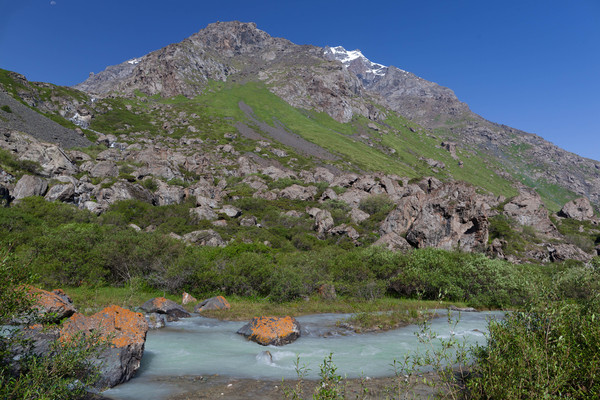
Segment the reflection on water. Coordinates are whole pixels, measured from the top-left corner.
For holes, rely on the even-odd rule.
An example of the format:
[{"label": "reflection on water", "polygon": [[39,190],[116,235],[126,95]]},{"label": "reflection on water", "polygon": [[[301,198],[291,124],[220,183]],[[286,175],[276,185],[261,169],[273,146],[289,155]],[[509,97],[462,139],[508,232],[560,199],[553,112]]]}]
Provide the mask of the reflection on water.
[{"label": "reflection on water", "polygon": [[[161,400],[178,391],[176,385],[157,381],[157,377],[192,375],[219,375],[245,378],[278,380],[296,378],[294,362],[299,355],[301,364],[306,364],[310,370],[308,377],[317,379],[320,365],[325,357],[333,352],[333,360],[340,374],[349,378],[358,377],[362,374],[371,377],[390,376],[394,374],[390,364],[396,359],[400,359],[408,352],[420,350],[416,334],[418,327],[414,325],[390,331],[370,334],[353,334],[335,329],[335,321],[349,316],[337,314],[321,314],[296,318],[302,326],[302,336],[294,343],[281,347],[258,345],[235,333],[245,323],[222,321],[201,317],[191,318],[172,323],[165,328],[149,332],[141,367],[134,379],[103,394],[109,397],[121,400],[138,399]],[[484,343],[488,318],[502,318],[503,312],[485,312],[479,313],[462,313],[458,325],[450,326],[446,317],[433,319],[430,327],[442,338],[448,338],[453,332],[458,339],[463,338],[469,343]]]}]

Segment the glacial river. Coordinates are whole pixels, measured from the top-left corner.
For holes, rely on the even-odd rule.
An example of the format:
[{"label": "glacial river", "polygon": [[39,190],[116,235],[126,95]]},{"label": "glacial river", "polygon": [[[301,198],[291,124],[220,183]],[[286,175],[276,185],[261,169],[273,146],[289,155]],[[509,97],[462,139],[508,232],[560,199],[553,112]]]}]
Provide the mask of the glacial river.
[{"label": "glacial river", "polygon": [[[415,334],[420,328],[414,325],[385,332],[362,334],[343,334],[335,326],[336,321],[350,316],[341,314],[322,314],[297,317],[302,327],[302,336],[294,343],[281,347],[261,346],[235,333],[245,322],[222,321],[201,317],[194,317],[171,323],[165,328],[149,331],[141,366],[135,378],[102,394],[116,400],[163,400],[180,389],[177,385],[160,378],[167,376],[212,375],[271,380],[292,379],[296,378],[294,363],[298,354],[301,366],[306,364],[310,371],[307,378],[318,378],[319,366],[329,354],[333,352],[333,360],[340,374],[349,378],[364,376],[375,377],[392,376],[394,372],[391,365],[395,359],[400,361],[406,353],[424,350]],[[471,344],[484,343],[488,318],[502,318],[503,312],[482,312],[478,313],[461,313],[457,326],[448,324],[448,318],[444,315],[431,321],[431,330],[437,333],[440,338],[449,338],[452,333],[459,339]],[[271,357],[265,354],[266,349],[271,353]],[[444,309],[438,312],[445,315]],[[451,314],[457,317],[457,312]]]}]

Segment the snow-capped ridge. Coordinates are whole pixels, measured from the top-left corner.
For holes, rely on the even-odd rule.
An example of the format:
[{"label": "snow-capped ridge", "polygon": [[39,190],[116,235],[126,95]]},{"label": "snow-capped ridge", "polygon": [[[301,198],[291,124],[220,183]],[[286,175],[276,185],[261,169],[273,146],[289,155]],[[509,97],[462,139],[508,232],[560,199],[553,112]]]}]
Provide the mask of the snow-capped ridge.
[{"label": "snow-capped ridge", "polygon": [[384,76],[387,71],[388,67],[379,63],[375,63],[366,58],[359,49],[348,51],[342,46],[331,47],[327,46],[324,50],[324,54],[327,58],[340,61],[347,68],[351,70],[363,79],[372,79],[377,77]]}]

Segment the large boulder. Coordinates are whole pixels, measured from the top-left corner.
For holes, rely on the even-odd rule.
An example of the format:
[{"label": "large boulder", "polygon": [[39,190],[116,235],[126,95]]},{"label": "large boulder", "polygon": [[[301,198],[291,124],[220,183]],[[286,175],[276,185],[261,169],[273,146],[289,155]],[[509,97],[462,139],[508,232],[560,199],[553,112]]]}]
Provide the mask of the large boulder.
[{"label": "large boulder", "polygon": [[158,188],[155,193],[154,196],[155,203],[160,206],[169,205],[181,204],[184,200],[185,196],[185,192],[183,187],[175,185],[170,185],[162,181],[158,181]]},{"label": "large boulder", "polygon": [[399,235],[405,235],[420,214],[423,207],[427,199],[427,195],[420,189],[413,194],[403,197],[397,202],[397,207],[392,211],[388,215],[382,223],[380,229],[380,233],[383,235],[391,233],[395,233]]},{"label": "large boulder", "polygon": [[576,260],[586,262],[590,261],[592,259],[592,255],[585,253],[583,250],[572,244],[561,243],[559,244],[548,244],[546,247],[548,251],[551,262],[560,262],[568,260]]},{"label": "large boulder", "polygon": [[319,235],[324,235],[322,234],[329,232],[333,228],[334,224],[334,220],[329,210],[318,210],[314,216],[314,220],[315,218],[313,229],[316,230]]},{"label": "large boulder", "polygon": [[219,212],[226,215],[230,218],[235,218],[239,217],[242,213],[242,211],[238,208],[234,206],[230,205],[224,205]]},{"label": "large boulder", "polygon": [[349,213],[350,218],[353,222],[358,224],[359,223],[369,218],[370,216],[371,215],[363,211],[358,208],[352,208],[350,212]]},{"label": "large boulder", "polygon": [[48,191],[45,197],[46,201],[52,201],[69,202],[73,201],[75,194],[75,186],[71,183],[64,184],[58,184],[51,187]]},{"label": "large boulder", "polygon": [[183,240],[189,243],[202,246],[219,247],[223,247],[227,244],[221,237],[218,233],[211,229],[204,230],[194,231],[183,235]]},{"label": "large boulder", "polygon": [[113,204],[119,201],[133,199],[152,204],[154,199],[153,195],[150,191],[138,184],[134,184],[126,181],[119,181],[109,188],[104,188],[99,191],[97,195],[97,199],[101,203]]},{"label": "large boulder", "polygon": [[282,317],[269,317],[264,316],[253,318],[250,322],[238,330],[237,333],[247,337],[248,339],[265,346],[270,345],[280,346],[288,344],[300,337],[300,326],[296,319],[290,316]]},{"label": "large boulder", "polygon": [[26,197],[35,196],[43,196],[46,192],[48,188],[47,181],[39,177],[30,175],[23,175],[19,180],[16,185],[12,193],[15,200],[19,200]]},{"label": "large boulder", "polygon": [[317,193],[318,189],[314,186],[310,186],[306,187],[300,185],[294,184],[280,191],[279,197],[288,199],[305,201],[312,200]]},{"label": "large boulder", "polygon": [[167,314],[167,320],[172,321],[178,320],[180,318],[187,318],[191,316],[183,307],[175,302],[164,297],[156,297],[145,302],[141,307],[145,312],[150,313]]},{"label": "large boulder", "polygon": [[19,160],[28,160],[39,164],[41,168],[38,172],[45,177],[49,177],[54,175],[67,174],[72,175],[78,172],[78,169],[65,154],[61,148],[53,144],[43,142],[27,134],[18,132],[14,130],[4,131],[4,133],[0,138],[0,147],[9,150],[15,154]]},{"label": "large boulder", "polygon": [[546,236],[556,238],[560,237],[558,231],[549,218],[548,213],[539,195],[533,189],[521,188],[519,195],[510,200],[504,207],[504,214],[513,219],[523,226],[529,226],[533,228],[538,232]]},{"label": "large boulder", "polygon": [[591,204],[587,198],[581,197],[582,198],[575,199],[566,203],[560,211],[558,215],[566,218],[575,219],[581,221],[591,220],[594,219],[594,210]]},{"label": "large boulder", "polygon": [[200,303],[194,308],[194,312],[198,313],[203,311],[212,310],[229,310],[231,307],[227,300],[222,296],[217,296],[204,300]]},{"label": "large boulder", "polygon": [[199,206],[201,207],[191,208],[189,211],[191,217],[198,221],[206,220],[213,221],[218,219],[218,215],[212,208],[205,206]]},{"label": "large boulder", "polygon": [[475,188],[463,183],[452,182],[444,184],[432,179],[423,182],[422,187],[408,188],[403,197],[397,201],[397,206],[386,218],[381,225],[380,232],[383,239],[376,244],[389,248],[406,249],[404,238],[412,247],[433,247],[447,249],[459,248],[465,251],[482,250],[486,248],[488,237],[488,220],[487,213],[490,207],[490,199],[476,193]]},{"label": "large boulder", "polygon": [[367,192],[354,188],[352,188],[338,196],[338,200],[345,202],[353,208],[358,208],[360,204],[361,200],[362,200],[372,195]]},{"label": "large boulder", "polygon": [[75,314],[64,324],[60,334],[60,341],[68,341],[79,334],[88,335],[94,333],[109,341],[110,346],[101,353],[96,361],[100,369],[99,378],[96,384],[97,388],[113,387],[130,379],[138,369],[143,355],[148,325],[143,315],[117,306],[113,305],[91,316],[87,317],[79,313]]},{"label": "large boulder", "polygon": [[489,224],[487,214],[489,205],[477,195],[474,187],[459,183],[449,183],[441,186],[430,193],[427,200],[424,204],[418,217],[410,228],[406,236],[407,241],[415,247],[435,247],[449,250],[459,248],[465,251],[472,251],[478,249],[482,251],[486,248],[489,235],[488,228]]},{"label": "large boulder", "polygon": [[376,246],[380,246],[393,251],[406,251],[413,248],[412,247],[405,238],[401,236],[394,232],[390,232],[381,236],[373,245]]},{"label": "large boulder", "polygon": [[89,167],[89,172],[92,177],[104,178],[117,177],[119,174],[119,170],[117,164],[113,161],[101,161]]}]

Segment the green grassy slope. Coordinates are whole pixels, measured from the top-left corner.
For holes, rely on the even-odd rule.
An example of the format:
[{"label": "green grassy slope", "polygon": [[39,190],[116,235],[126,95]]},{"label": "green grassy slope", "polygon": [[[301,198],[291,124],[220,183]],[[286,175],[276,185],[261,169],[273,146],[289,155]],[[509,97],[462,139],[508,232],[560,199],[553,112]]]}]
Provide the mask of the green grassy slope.
[{"label": "green grassy slope", "polygon": [[[338,123],[326,114],[294,108],[271,92],[263,84],[250,82],[244,85],[212,82],[203,94],[192,99],[181,96],[167,99],[146,96],[140,93],[134,99],[117,98],[102,100],[100,106],[105,112],[95,117],[92,127],[103,132],[117,134],[139,132],[151,135],[165,132],[161,129],[162,121],[171,121],[182,113],[187,116],[195,114],[196,118],[187,118],[196,129],[198,137],[224,144],[223,133],[235,132],[234,123],[240,121],[253,125],[238,105],[241,101],[251,107],[257,119],[272,126],[281,125],[290,131],[338,156],[340,160],[335,162],[339,167],[360,172],[384,172],[412,178],[424,176],[435,176],[444,180],[450,178],[465,181],[497,195],[512,196],[517,193],[510,183],[495,172],[501,166],[476,152],[464,151],[458,155],[463,162],[462,166],[445,150],[440,147],[440,139],[428,134],[419,126],[396,114],[390,113],[385,121],[377,125],[379,130],[370,129],[368,125],[374,122],[357,116],[348,124]],[[445,169],[433,169],[425,162],[424,157],[445,163]],[[194,135],[180,127],[174,126],[171,136],[177,137]],[[298,159],[305,158],[292,149],[286,148]],[[248,143],[242,150],[252,150],[252,143]],[[161,105],[160,111],[155,105]]]}]

